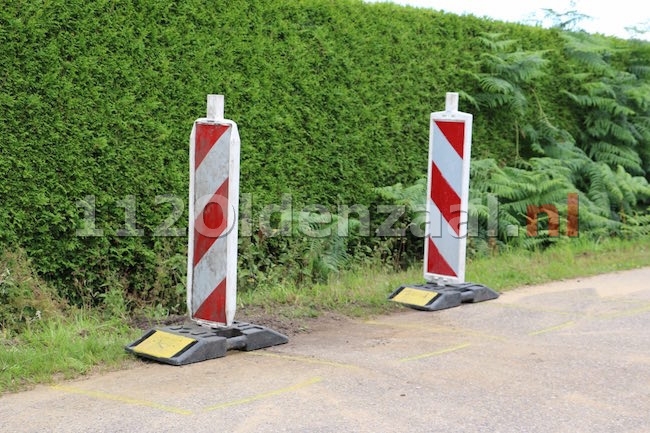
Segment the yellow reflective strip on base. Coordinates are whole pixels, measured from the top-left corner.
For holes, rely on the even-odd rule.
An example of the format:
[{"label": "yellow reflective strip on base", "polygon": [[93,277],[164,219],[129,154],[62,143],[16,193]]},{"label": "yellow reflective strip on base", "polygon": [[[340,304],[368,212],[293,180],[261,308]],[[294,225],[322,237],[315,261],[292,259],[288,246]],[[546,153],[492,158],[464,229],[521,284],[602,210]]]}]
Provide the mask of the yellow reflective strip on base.
[{"label": "yellow reflective strip on base", "polygon": [[439,294],[436,292],[413,288],[406,287],[399,292],[396,296],[394,296],[391,300],[396,302],[419,306],[425,306],[435,298]]},{"label": "yellow reflective strip on base", "polygon": [[156,331],[137,345],[132,348],[134,352],[159,358],[171,358],[189,345],[198,340],[171,333],[156,330]]}]

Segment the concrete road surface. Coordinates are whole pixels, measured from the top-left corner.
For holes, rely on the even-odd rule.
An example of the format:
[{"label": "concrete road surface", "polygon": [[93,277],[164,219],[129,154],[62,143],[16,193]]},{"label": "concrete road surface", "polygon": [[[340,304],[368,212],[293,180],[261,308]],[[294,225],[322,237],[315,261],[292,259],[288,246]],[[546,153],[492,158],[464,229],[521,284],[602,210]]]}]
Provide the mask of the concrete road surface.
[{"label": "concrete road surface", "polygon": [[0,431],[5,432],[348,432],[650,432],[650,268],[523,288],[502,294],[499,299],[435,312],[405,311],[367,321],[326,320],[308,334],[293,336],[288,344],[254,352],[229,352],[226,357],[181,367],[145,362],[132,369],[34,389],[0,398]]}]

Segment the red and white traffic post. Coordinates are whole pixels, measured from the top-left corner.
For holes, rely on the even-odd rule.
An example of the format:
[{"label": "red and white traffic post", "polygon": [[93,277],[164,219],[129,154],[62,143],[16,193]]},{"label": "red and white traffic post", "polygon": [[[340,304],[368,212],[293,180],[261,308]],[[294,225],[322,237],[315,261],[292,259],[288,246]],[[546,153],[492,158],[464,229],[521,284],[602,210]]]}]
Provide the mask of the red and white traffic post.
[{"label": "red and white traffic post", "polygon": [[190,137],[190,168],[187,290],[187,305],[191,320],[205,326],[230,326],[233,322],[236,306],[239,185],[240,159],[240,140],[237,125],[234,121],[224,119],[224,95],[207,95],[207,117],[197,119],[194,123]]},{"label": "red and white traffic post", "polygon": [[430,135],[427,198],[427,212],[425,246],[424,275],[425,281],[439,283],[463,283],[465,276],[465,262],[467,235],[469,183],[473,115],[458,111],[458,93],[447,93],[445,111],[430,113]]},{"label": "red and white traffic post", "polygon": [[499,294],[484,286],[465,282],[466,247],[468,232],[468,220],[469,186],[473,115],[458,111],[458,93],[446,93],[445,110],[431,113],[430,120],[430,127],[426,208],[426,224],[424,254],[424,277],[426,284],[400,287],[389,296],[390,300],[408,305],[418,309],[435,310],[456,306],[463,302],[477,302],[496,298]]},{"label": "red and white traffic post", "polygon": [[224,118],[224,97],[220,95],[207,95],[207,116],[194,122],[190,137],[189,231],[188,235],[187,306],[191,323],[150,329],[141,338],[126,346],[126,350],[140,356],[173,365],[183,365],[225,356],[229,350],[251,351],[288,342],[288,337],[263,326],[235,321],[238,235],[239,178],[240,166],[240,141],[237,124]]}]

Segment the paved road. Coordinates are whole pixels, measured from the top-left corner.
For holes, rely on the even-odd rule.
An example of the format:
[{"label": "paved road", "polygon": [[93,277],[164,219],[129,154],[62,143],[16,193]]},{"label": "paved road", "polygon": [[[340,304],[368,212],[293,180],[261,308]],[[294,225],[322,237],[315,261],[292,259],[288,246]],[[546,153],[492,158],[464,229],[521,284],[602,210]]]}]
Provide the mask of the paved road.
[{"label": "paved road", "polygon": [[227,357],[182,367],[143,362],[135,368],[0,397],[0,432],[14,432],[410,432],[647,432],[650,424],[650,267],[632,271],[530,287],[504,293],[499,299],[436,312],[406,311],[368,321],[333,321],[310,333],[293,337],[288,344],[254,352],[230,352]]}]

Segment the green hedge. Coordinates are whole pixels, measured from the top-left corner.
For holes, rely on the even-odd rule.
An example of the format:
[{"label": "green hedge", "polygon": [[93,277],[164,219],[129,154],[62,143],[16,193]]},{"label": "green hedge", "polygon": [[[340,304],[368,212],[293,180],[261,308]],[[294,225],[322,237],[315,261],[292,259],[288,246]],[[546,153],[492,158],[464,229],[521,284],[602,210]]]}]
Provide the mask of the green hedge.
[{"label": "green hedge", "polygon": [[[169,195],[187,200],[188,136],[194,119],[204,116],[206,93],[226,94],[226,116],[239,123],[242,142],[241,193],[252,193],[254,210],[268,203],[279,203],[282,194],[292,193],[295,203],[370,204],[375,198],[374,188],[401,182],[410,184],[427,172],[428,114],[442,108],[447,91],[478,91],[474,78],[482,48],[476,37],[487,32],[501,32],[521,41],[522,49],[554,49],[550,78],[538,84],[540,103],[569,127],[574,115],[562,108],[562,42],[556,31],[384,4],[367,4],[351,0],[184,1],[158,0],[125,1],[93,0],[18,1],[6,3],[0,11],[0,176],[0,243],[24,247],[43,276],[57,283],[63,295],[76,302],[92,302],[111,285],[121,284],[129,294],[142,299],[169,297],[182,291],[186,237],[153,237],[154,230],[172,213],[172,203],[157,203],[156,196]],[[476,113],[473,156],[508,162],[514,157],[512,114],[507,112]],[[84,212],[79,200],[92,196],[96,206],[95,223],[105,236],[79,237],[76,232],[83,227]],[[116,230],[123,228],[129,199],[134,201],[136,220],[145,236],[116,237]],[[185,202],[176,227],[186,227]],[[471,107],[461,101],[461,110],[470,111]]]}]

